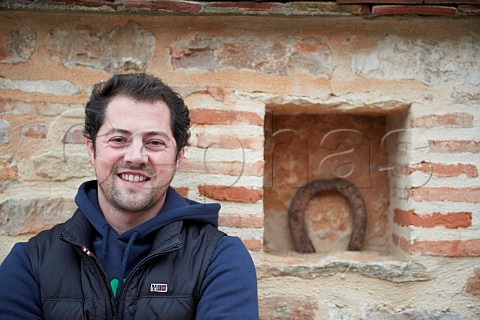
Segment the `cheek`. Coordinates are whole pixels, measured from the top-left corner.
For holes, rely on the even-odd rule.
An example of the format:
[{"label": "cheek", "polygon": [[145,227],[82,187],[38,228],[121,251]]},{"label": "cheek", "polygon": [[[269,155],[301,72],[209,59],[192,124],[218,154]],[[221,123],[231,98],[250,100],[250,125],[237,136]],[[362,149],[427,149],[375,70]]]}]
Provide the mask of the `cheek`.
[{"label": "cheek", "polygon": [[113,170],[114,166],[117,161],[109,157],[105,157],[105,155],[99,154],[96,155],[94,165],[97,175],[105,175],[109,174],[109,172]]}]

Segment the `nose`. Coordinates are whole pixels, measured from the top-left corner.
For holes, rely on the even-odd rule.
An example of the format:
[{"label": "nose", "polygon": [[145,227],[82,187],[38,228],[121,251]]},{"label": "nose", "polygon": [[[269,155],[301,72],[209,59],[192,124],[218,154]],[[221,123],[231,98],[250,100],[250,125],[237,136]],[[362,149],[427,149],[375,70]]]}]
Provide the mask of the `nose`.
[{"label": "nose", "polygon": [[128,146],[125,150],[125,153],[124,158],[125,162],[137,165],[139,164],[143,164],[147,163],[148,159],[144,146],[142,141],[137,140],[133,140]]}]

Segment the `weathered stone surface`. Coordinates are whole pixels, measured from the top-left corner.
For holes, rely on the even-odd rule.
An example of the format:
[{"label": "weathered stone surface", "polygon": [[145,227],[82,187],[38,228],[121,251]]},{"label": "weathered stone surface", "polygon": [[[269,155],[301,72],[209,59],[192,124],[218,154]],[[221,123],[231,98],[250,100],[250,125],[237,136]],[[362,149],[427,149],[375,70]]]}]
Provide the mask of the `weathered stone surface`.
[{"label": "weathered stone surface", "polygon": [[30,29],[19,29],[0,33],[0,61],[3,63],[19,63],[26,62],[34,51],[36,46],[36,36],[35,32]]},{"label": "weathered stone surface", "polygon": [[176,43],[171,47],[172,61],[173,66],[178,69],[197,69],[211,71],[229,67],[240,70],[251,70],[278,75],[284,75],[296,72],[305,72],[329,78],[333,72],[334,66],[331,58],[332,52],[326,40],[320,37],[310,36],[302,38],[287,38],[275,41],[251,37],[228,38],[214,37],[199,34],[193,39],[188,41],[182,40]]},{"label": "weathered stone surface", "polygon": [[316,312],[318,308],[317,301],[315,298],[307,297],[300,297],[293,295],[287,296],[270,296],[259,300],[260,314],[260,318],[263,320],[279,320],[283,319],[288,320],[295,319],[310,320],[314,320]]},{"label": "weathered stone surface", "polygon": [[460,88],[454,88],[454,91],[453,91],[451,96],[455,103],[459,104],[472,105],[476,105],[480,104],[480,91],[476,87],[471,90],[465,90],[467,89],[462,87]]},{"label": "weathered stone surface", "polygon": [[110,30],[102,29],[95,29],[86,26],[80,27],[76,26],[69,29],[65,29],[55,28],[50,31],[51,41],[49,45],[49,49],[52,54],[60,57],[64,65],[70,68],[78,66],[82,66],[112,72],[132,70],[141,71],[145,71],[152,58],[155,47],[155,37],[150,31],[135,23],[131,22],[124,26],[117,26]]},{"label": "weathered stone surface", "polygon": [[376,262],[343,261],[339,260],[337,261],[324,261],[312,263],[278,264],[271,264],[265,268],[262,265],[259,269],[258,275],[259,279],[280,276],[292,276],[307,279],[313,279],[320,276],[332,276],[339,273],[357,273],[370,278],[374,278],[388,281],[396,283],[401,283],[423,281],[432,280],[433,278],[423,266],[413,262],[392,261]]},{"label": "weathered stone surface", "polygon": [[382,307],[380,308],[370,308],[365,312],[364,319],[375,320],[408,320],[412,319],[433,320],[461,320],[462,318],[457,312],[449,310],[441,311],[443,310],[428,310],[420,308],[412,308],[404,310],[398,311],[389,310]]},{"label": "weathered stone surface", "polygon": [[0,119],[0,143],[7,143],[8,141],[8,133],[10,125],[9,124],[5,119]]},{"label": "weathered stone surface", "polygon": [[57,223],[62,222],[71,216],[76,208],[73,200],[68,200],[59,198],[53,199],[8,199],[0,202],[0,235],[18,235],[28,233],[35,233],[50,227]]},{"label": "weathered stone surface", "polygon": [[385,80],[417,80],[429,85],[451,81],[458,84],[469,84],[476,85],[480,84],[480,43],[479,39],[471,36],[464,36],[455,41],[437,41],[408,39],[393,35],[388,35],[379,41],[376,48],[372,49],[370,53],[352,55],[352,67],[354,71],[366,77]]},{"label": "weathered stone surface", "polygon": [[62,80],[52,81],[54,80],[14,80],[0,77],[0,89],[19,90],[30,93],[37,92],[46,94],[50,94],[62,96],[73,96],[81,92],[81,89],[77,86],[68,81]]},{"label": "weathered stone surface", "polygon": [[46,153],[32,158],[34,169],[37,175],[43,178],[48,178],[57,181],[64,181],[73,178],[80,178],[89,177],[94,174],[91,164],[85,151],[81,153],[77,154],[64,153],[63,157],[55,154]]},{"label": "weathered stone surface", "polygon": [[84,105],[68,104],[51,103],[47,103],[40,101],[26,101],[18,100],[7,98],[0,98],[0,113],[6,114],[19,115],[27,115],[31,114],[34,115],[38,115],[55,116],[62,115],[67,112],[70,113],[70,110],[77,109],[84,110]]}]

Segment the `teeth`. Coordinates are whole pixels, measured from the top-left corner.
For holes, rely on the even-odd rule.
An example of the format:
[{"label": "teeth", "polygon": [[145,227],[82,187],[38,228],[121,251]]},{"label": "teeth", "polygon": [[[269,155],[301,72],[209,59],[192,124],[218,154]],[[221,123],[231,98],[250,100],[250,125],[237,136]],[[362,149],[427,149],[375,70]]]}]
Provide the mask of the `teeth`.
[{"label": "teeth", "polygon": [[121,177],[123,179],[130,182],[141,182],[145,181],[146,177],[137,175],[134,175],[122,174]]}]

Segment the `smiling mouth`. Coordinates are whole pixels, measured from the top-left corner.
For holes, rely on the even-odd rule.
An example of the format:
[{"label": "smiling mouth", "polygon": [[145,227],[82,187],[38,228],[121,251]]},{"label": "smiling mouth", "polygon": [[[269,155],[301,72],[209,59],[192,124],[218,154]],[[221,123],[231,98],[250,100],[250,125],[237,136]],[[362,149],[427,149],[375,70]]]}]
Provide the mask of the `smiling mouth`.
[{"label": "smiling mouth", "polygon": [[145,176],[141,175],[123,174],[119,174],[120,178],[126,181],[131,182],[143,182],[149,180],[149,178]]}]

